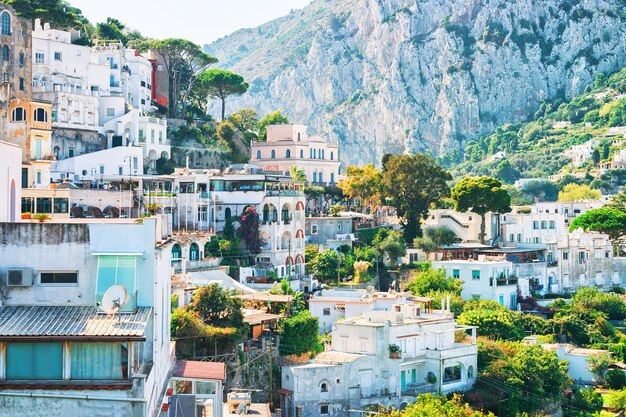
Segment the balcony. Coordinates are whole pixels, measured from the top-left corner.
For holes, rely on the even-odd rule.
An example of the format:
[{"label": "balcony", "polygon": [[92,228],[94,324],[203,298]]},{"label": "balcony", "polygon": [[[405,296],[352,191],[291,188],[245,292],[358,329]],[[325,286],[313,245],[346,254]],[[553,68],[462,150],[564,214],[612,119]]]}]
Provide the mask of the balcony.
[{"label": "balcony", "polygon": [[437,388],[436,382],[433,384],[425,383],[423,384],[407,384],[405,387],[401,388],[401,396],[416,396],[422,394],[436,392]]},{"label": "balcony", "polygon": [[[496,285],[497,286],[517,285],[518,283],[518,278],[514,276],[510,276],[512,277],[504,278],[499,278],[495,279]],[[491,278],[491,284],[489,285],[493,286],[493,284],[494,278]]]}]

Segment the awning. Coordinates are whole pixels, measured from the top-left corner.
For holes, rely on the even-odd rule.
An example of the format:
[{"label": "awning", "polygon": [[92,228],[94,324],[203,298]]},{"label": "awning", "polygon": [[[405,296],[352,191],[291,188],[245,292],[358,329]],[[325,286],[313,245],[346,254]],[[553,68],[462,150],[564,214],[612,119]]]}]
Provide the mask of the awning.
[{"label": "awning", "polygon": [[226,371],[225,364],[220,362],[205,362],[197,361],[177,360],[171,377],[181,378],[196,379],[219,380],[223,381],[226,377]]},{"label": "awning", "polygon": [[151,314],[151,308],[138,308],[136,312],[110,316],[104,314],[94,307],[86,306],[5,306],[0,308],[0,341],[47,341],[51,340],[62,341],[145,341],[145,334],[146,326]]}]

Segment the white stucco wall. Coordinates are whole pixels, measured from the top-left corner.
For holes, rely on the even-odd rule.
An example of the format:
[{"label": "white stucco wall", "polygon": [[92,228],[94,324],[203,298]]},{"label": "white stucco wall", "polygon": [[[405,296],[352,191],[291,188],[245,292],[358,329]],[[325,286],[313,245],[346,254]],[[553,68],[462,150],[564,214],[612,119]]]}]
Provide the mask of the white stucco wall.
[{"label": "white stucco wall", "polygon": [[16,221],[20,218],[21,208],[20,210],[21,200],[21,170],[22,152],[21,148],[17,145],[6,142],[0,141],[0,222],[11,222]]}]

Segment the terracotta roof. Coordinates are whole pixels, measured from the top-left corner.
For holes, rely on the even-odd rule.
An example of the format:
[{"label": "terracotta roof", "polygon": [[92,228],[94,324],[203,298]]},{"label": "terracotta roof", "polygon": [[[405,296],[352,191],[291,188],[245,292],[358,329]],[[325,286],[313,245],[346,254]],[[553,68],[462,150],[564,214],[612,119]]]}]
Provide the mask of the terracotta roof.
[{"label": "terracotta roof", "polygon": [[123,313],[118,316],[109,316],[90,306],[5,306],[0,308],[0,341],[17,340],[21,341],[32,340],[120,340],[145,340],[144,332],[151,313],[151,308],[138,308],[135,313]]},{"label": "terracotta roof", "polygon": [[223,381],[226,377],[226,368],[224,363],[216,362],[186,361],[188,360],[177,360],[172,375],[173,377],[195,379],[219,380]]}]

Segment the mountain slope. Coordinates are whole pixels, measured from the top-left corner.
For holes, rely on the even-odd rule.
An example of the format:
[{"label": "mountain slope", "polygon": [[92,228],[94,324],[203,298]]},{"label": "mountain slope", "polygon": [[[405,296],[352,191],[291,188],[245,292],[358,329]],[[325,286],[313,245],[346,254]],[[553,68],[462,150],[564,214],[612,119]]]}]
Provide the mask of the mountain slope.
[{"label": "mountain slope", "polygon": [[229,108],[252,107],[262,114],[280,108],[294,121],[309,124],[313,130],[342,143],[342,161],[349,163],[379,162],[383,154],[421,151],[441,155],[452,149],[463,149],[468,141],[490,132],[502,123],[524,121],[532,115],[541,102],[558,96],[571,97],[581,92],[599,72],[613,72],[625,64],[626,6],[624,0],[397,0],[318,0],[307,7],[254,29],[241,30],[210,45],[205,48],[220,59],[222,67],[241,73],[251,84],[250,91],[242,97],[230,100]]}]

